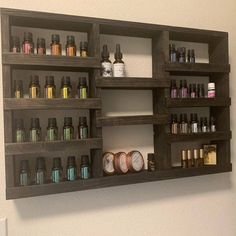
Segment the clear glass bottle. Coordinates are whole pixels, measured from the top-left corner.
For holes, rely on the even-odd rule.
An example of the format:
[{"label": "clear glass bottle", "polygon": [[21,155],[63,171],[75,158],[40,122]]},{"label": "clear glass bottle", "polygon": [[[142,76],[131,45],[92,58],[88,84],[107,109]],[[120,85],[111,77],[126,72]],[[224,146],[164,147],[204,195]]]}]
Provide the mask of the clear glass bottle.
[{"label": "clear glass bottle", "polygon": [[46,43],[44,38],[38,38],[37,41],[37,54],[40,55],[45,55],[46,53]]},{"label": "clear glass bottle", "polygon": [[125,65],[123,59],[122,61],[123,56],[120,49],[120,44],[116,44],[115,60],[113,64],[113,76],[116,77],[125,77]]},{"label": "clear glass bottle", "polygon": [[23,119],[16,119],[15,122],[15,142],[19,143],[27,141],[26,140],[26,138],[24,124]]},{"label": "clear glass bottle", "polygon": [[25,54],[34,54],[34,49],[33,36],[31,32],[24,32],[24,40],[22,46],[22,52]]},{"label": "clear glass bottle", "polygon": [[53,183],[58,183],[63,181],[63,168],[61,163],[61,159],[60,157],[56,157],[54,158],[53,159],[53,165],[51,177]]},{"label": "clear glass bottle", "polygon": [[30,142],[36,142],[41,141],[41,131],[40,122],[39,118],[31,118],[30,136]]},{"label": "clear glass bottle", "polygon": [[18,36],[12,36],[11,39],[11,52],[16,53],[20,53],[20,40]]},{"label": "clear glass bottle", "polygon": [[87,118],[85,117],[79,117],[79,122],[78,131],[79,139],[87,139],[88,137],[88,131]]},{"label": "clear glass bottle", "polygon": [[31,175],[30,171],[29,162],[28,160],[22,160],[20,164],[19,180],[20,186],[27,186],[31,184]]},{"label": "clear glass bottle", "polygon": [[80,56],[83,57],[88,57],[88,42],[84,41],[85,42],[80,42]]},{"label": "clear glass bottle", "polygon": [[77,169],[75,156],[69,156],[67,160],[67,180],[69,181],[73,181],[77,179]]},{"label": "clear glass bottle", "polygon": [[34,76],[29,77],[31,78],[29,88],[29,98],[39,98],[40,96],[40,90],[39,77],[36,75]]},{"label": "clear glass bottle", "polygon": [[64,119],[63,134],[63,140],[70,140],[74,139],[74,128],[72,124],[72,117],[65,117]]},{"label": "clear glass bottle", "polygon": [[101,72],[101,76],[106,77],[112,77],[112,64],[110,60],[109,59],[110,54],[109,53],[107,46],[108,45],[103,45],[103,50],[101,54],[102,59],[101,62],[101,68],[102,66]]},{"label": "clear glass bottle", "polygon": [[45,158],[43,157],[38,157],[36,161],[36,170],[35,179],[35,183],[39,185],[47,183],[46,182],[46,167]]},{"label": "clear glass bottle", "polygon": [[49,118],[48,120],[47,135],[47,141],[54,141],[58,140],[58,130],[56,118]]},{"label": "clear glass bottle", "polygon": [[91,173],[89,172],[91,172],[90,167],[89,157],[86,155],[82,155],[81,158],[81,163],[80,167],[81,179],[87,179],[91,177]]},{"label": "clear glass bottle", "polygon": [[23,81],[21,80],[14,80],[14,97],[18,99],[21,98],[23,98],[24,94],[23,93]]},{"label": "clear glass bottle", "polygon": [[79,83],[77,88],[78,94],[78,98],[83,99],[89,98],[88,97],[88,89],[86,77],[80,77],[79,79]]},{"label": "clear glass bottle", "polygon": [[54,77],[52,76],[46,76],[45,87],[45,98],[47,99],[51,99],[56,98],[56,87],[54,81]]},{"label": "clear glass bottle", "polygon": [[72,88],[70,80],[70,77],[69,76],[65,77],[63,75],[61,82],[61,97],[65,99],[71,98],[72,94]]},{"label": "clear glass bottle", "polygon": [[67,36],[66,51],[66,56],[76,56],[77,49],[76,48],[75,41],[75,37],[71,35]]},{"label": "clear glass bottle", "polygon": [[55,55],[58,56],[62,55],[62,53],[60,41],[60,36],[57,34],[53,34],[51,38],[52,39],[51,46],[51,55]]}]

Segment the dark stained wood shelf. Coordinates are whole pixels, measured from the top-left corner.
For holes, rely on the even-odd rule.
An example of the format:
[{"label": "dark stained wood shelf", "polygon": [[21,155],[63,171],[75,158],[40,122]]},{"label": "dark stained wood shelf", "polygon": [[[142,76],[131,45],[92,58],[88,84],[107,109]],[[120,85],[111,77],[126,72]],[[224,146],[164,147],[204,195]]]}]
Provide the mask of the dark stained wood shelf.
[{"label": "dark stained wood shelf", "polygon": [[69,99],[62,99],[58,98],[52,99],[46,99],[42,98],[34,99],[21,98],[23,99],[9,98],[4,98],[4,109],[7,110],[31,110],[42,109],[40,110],[46,109],[44,110],[50,109],[54,110],[58,109],[62,110],[63,109],[101,109],[101,99],[99,98],[77,99],[75,98]]},{"label": "dark stained wood shelf", "polygon": [[216,73],[229,73],[230,71],[230,65],[228,64],[223,64],[203,63],[173,63],[169,62],[164,65],[165,71],[171,72],[169,73],[172,74],[180,74],[185,75],[183,74],[190,75],[210,75]]},{"label": "dark stained wood shelf", "polygon": [[103,143],[101,138],[90,138],[88,139],[76,139],[68,141],[64,141],[60,140],[56,141],[51,141],[33,142],[13,143],[5,143],[5,151],[6,155],[31,154],[30,153],[34,154],[35,153],[41,153],[59,151],[67,151],[69,150],[82,148],[82,147],[90,149],[102,149],[102,143]]},{"label": "dark stained wood shelf", "polygon": [[170,98],[166,98],[166,106],[170,108],[181,107],[223,107],[230,106],[231,104],[231,99],[229,98],[219,97],[217,98],[177,98],[176,99]]},{"label": "dark stained wood shelf", "polygon": [[109,126],[113,126],[132,125],[136,125],[151,124],[155,124],[159,125],[163,124],[167,124],[168,120],[168,115],[139,115],[135,116],[131,116],[109,117],[103,117],[97,118],[97,125],[98,127]]},{"label": "dark stained wood shelf", "polygon": [[110,89],[149,89],[162,88],[166,88],[170,87],[170,80],[165,78],[166,79],[161,78],[155,79],[151,78],[133,77],[101,77],[96,80],[96,86],[101,88]]},{"label": "dark stained wood shelf", "polygon": [[100,59],[99,59],[92,57],[75,57],[63,56],[41,55],[34,54],[28,55],[20,53],[12,53],[8,52],[10,53],[3,53],[2,58],[2,63],[5,65],[14,65],[16,69],[34,69],[51,70],[54,68],[57,70],[74,71],[78,71],[81,69],[83,69],[100,68]]},{"label": "dark stained wood shelf", "polygon": [[205,140],[210,141],[225,140],[229,140],[232,138],[232,134],[231,131],[227,132],[219,131],[215,132],[200,133],[182,134],[167,134],[167,141],[170,142],[174,142],[191,141],[197,141],[195,140],[202,141],[200,140],[207,141]]},{"label": "dark stained wood shelf", "polygon": [[20,187],[7,187],[6,191],[7,199],[13,199],[31,197],[68,192],[109,187],[116,186],[149,182],[179,178],[205,175],[221,173],[228,172],[232,172],[232,164],[221,166],[205,166],[201,168],[191,168],[187,169],[177,168],[172,168],[172,169],[153,172],[143,171],[144,172],[123,175],[119,175],[103,177],[99,178],[93,178],[86,180],[80,180],[68,182],[63,182],[56,184],[51,183],[42,185],[35,185]]}]

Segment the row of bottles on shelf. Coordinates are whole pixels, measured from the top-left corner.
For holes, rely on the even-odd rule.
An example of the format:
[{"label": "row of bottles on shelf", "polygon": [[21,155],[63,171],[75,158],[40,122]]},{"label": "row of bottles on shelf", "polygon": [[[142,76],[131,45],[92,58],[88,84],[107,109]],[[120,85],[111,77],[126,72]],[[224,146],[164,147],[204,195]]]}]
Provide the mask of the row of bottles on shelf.
[{"label": "row of bottles on shelf", "polygon": [[[24,39],[22,43],[22,47],[21,47],[20,40],[18,36],[12,36],[11,41],[11,52],[17,53],[21,52],[21,48],[22,48],[22,53],[27,54],[34,54],[35,52],[35,48],[33,40],[33,34],[30,32],[24,32]],[[62,55],[62,46],[60,42],[60,35],[54,33],[51,37],[51,55],[55,55],[58,56]],[[67,56],[76,56],[77,54],[77,49],[75,41],[75,37],[72,35],[68,35],[67,38],[67,42],[65,46],[66,57]],[[37,38],[36,54],[41,55],[45,55],[46,53],[46,40],[43,38]],[[83,57],[87,57],[88,55],[88,42],[84,41],[80,42],[80,56]]]},{"label": "row of bottles on shelf", "polygon": [[[39,118],[31,118],[31,125],[29,131],[29,141],[32,142],[37,142],[42,140],[42,135]],[[60,140],[60,138],[56,118],[48,118],[48,125],[46,131],[46,136],[45,140],[48,141],[53,141]],[[64,120],[64,125],[62,131],[62,140],[66,140],[66,141],[75,139],[75,134],[74,127],[72,121],[72,117],[65,117]],[[21,142],[25,142],[26,140],[26,134],[24,126],[24,123],[22,119],[16,119],[15,122],[15,142],[19,143]],[[79,117],[79,121],[77,138],[80,139],[87,139],[89,135],[88,136],[88,131],[87,118],[85,117]]]},{"label": "row of bottles on shelf", "polygon": [[213,144],[209,144],[207,145],[203,145],[203,148],[190,150],[192,149],[182,150],[181,153],[181,167],[184,168],[189,168],[196,167],[194,168],[202,167],[205,165],[216,165],[217,163],[217,145]]},{"label": "row of bottles on shelf", "polygon": [[170,95],[171,98],[206,98],[204,97],[211,98],[215,98],[216,95],[215,90],[215,83],[208,83],[208,87],[207,94],[206,96],[204,84],[189,84],[189,86],[187,85],[187,81],[185,80],[180,80],[179,87],[177,87],[177,85],[176,80],[171,80]]},{"label": "row of bottles on shelf", "polygon": [[[56,98],[56,86],[54,82],[54,76],[46,76],[44,90],[44,97],[47,99],[51,99]],[[41,88],[39,82],[39,76],[35,75],[30,77],[29,92],[29,98],[40,98],[41,96]],[[72,98],[72,87],[69,75],[65,77],[63,76],[61,80],[60,97],[64,99],[71,98]],[[78,82],[76,99],[77,98],[85,99],[88,98],[88,89],[86,77],[80,77]],[[23,82],[22,80],[15,80],[14,83],[14,97],[17,98],[22,98],[24,97]]]},{"label": "row of bottles on shelf", "polygon": [[188,49],[188,52],[185,47],[180,47],[176,49],[175,44],[169,44],[169,58],[170,62],[189,63],[195,63],[195,53],[194,49]]},{"label": "row of bottles on shelf", "polygon": [[47,179],[47,173],[46,162],[44,157],[38,157],[36,160],[36,167],[34,171],[35,177],[34,181],[31,177],[32,170],[30,169],[29,160],[22,160],[20,164],[19,178],[19,182],[20,186],[26,186],[30,185],[35,184],[39,185],[49,183],[58,183],[64,181],[74,181],[78,179],[78,178],[83,179],[89,179],[91,176],[91,170],[89,156],[85,155],[82,155],[80,161],[80,165],[79,170],[78,172],[75,156],[69,156],[67,160],[66,173],[65,178],[64,178],[62,162],[60,157],[57,157],[53,158],[53,165],[50,176],[51,176],[50,180]]},{"label": "row of bottles on shelf", "polygon": [[177,114],[171,114],[170,129],[170,133],[173,134],[182,134],[195,133],[199,133],[204,132],[202,133],[211,132],[216,132],[215,118],[214,117],[210,117],[209,123],[207,117],[201,117],[199,121],[198,119],[198,115],[196,113],[192,113],[191,112],[190,117],[189,121],[186,113],[182,113],[184,114],[180,114],[180,119],[178,120]]}]

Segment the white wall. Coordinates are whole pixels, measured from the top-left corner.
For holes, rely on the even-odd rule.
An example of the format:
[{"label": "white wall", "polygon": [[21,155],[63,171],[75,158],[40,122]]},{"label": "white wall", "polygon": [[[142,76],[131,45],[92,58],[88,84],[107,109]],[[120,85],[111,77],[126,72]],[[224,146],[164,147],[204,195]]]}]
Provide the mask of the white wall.
[{"label": "white wall", "polygon": [[[1,136],[0,163],[0,217],[7,217],[9,226],[9,236],[45,236],[49,235],[54,236],[96,235],[101,236],[121,235],[176,236],[198,235],[209,236],[236,236],[236,174],[223,174],[182,179],[118,187],[48,196],[12,201],[5,201],[5,177],[3,136]],[[236,99],[235,91],[236,82],[234,81],[236,62],[233,56],[236,52],[236,42],[235,20],[236,4],[235,0],[210,0],[206,1],[200,0],[171,0],[167,1],[155,0],[144,1],[140,0],[110,0],[64,1],[60,0],[34,1],[23,0],[19,1],[8,0],[0,3],[0,6],[4,7],[97,17],[181,26],[228,31],[230,36],[231,90],[232,103],[231,112],[231,125],[233,132],[236,124],[234,117],[236,113],[234,104]],[[145,56],[149,49],[149,42],[145,41],[146,51],[140,54],[145,62],[143,69],[137,66],[138,76],[150,76],[149,57]],[[144,153],[152,148],[151,129],[148,125],[138,132],[144,132],[145,144],[141,147]],[[151,95],[146,91],[140,93],[137,97],[145,97],[145,103],[147,107],[143,106],[139,113],[149,113]],[[112,134],[117,143],[118,148],[131,148],[114,135],[114,131],[109,128],[104,131],[104,136]],[[110,110],[112,104],[106,103],[106,112],[112,115],[121,108]],[[234,156],[236,151],[234,138],[232,144],[232,161],[235,166]],[[134,142],[134,147],[138,147],[144,141],[140,138]],[[134,138],[138,131],[130,126],[129,131],[135,132],[130,136]],[[118,99],[108,93],[104,93],[104,98]],[[130,93],[127,98],[133,99],[137,94]],[[135,73],[135,68],[129,68],[130,74]],[[108,143],[106,143],[107,148],[116,148]],[[2,116],[0,126],[3,130]],[[126,112],[129,107],[122,107]],[[2,108],[2,93],[1,95],[1,110]],[[129,58],[131,64],[132,54]]]}]

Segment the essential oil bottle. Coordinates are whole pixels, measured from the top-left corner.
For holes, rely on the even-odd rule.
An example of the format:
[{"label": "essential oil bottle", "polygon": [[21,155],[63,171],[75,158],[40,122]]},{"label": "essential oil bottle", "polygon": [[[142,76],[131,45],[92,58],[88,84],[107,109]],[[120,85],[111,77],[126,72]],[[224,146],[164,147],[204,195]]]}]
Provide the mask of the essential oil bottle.
[{"label": "essential oil bottle", "polygon": [[87,118],[85,117],[79,117],[79,122],[78,131],[79,139],[87,139],[88,137],[88,131]]},{"label": "essential oil bottle", "polygon": [[171,117],[171,134],[178,134],[178,125],[177,114],[172,114]]},{"label": "essential oil bottle", "polygon": [[80,42],[80,56],[83,57],[88,57],[88,42],[86,41],[82,42]]},{"label": "essential oil bottle", "polygon": [[183,134],[187,134],[188,132],[188,126],[187,115],[185,112],[184,114],[180,114],[180,126],[179,124],[180,129],[180,133]]},{"label": "essential oil bottle", "polygon": [[215,118],[213,117],[211,117],[210,120],[210,132],[216,132]]},{"label": "essential oil bottle", "polygon": [[67,36],[66,51],[66,56],[76,56],[77,49],[76,48],[75,41],[75,37],[71,35]]},{"label": "essential oil bottle", "polygon": [[191,63],[195,63],[195,53],[194,49],[190,49],[192,50],[188,50],[188,62]]},{"label": "essential oil bottle", "polygon": [[35,183],[39,185],[47,183],[46,182],[46,167],[45,158],[43,157],[38,157],[36,161],[36,170]]},{"label": "essential oil bottle", "polygon": [[187,159],[188,165],[187,163],[188,168],[191,168],[193,165],[192,155],[192,151],[190,150],[191,149],[187,150]]},{"label": "essential oil bottle", "polygon": [[193,167],[198,168],[199,166],[199,158],[198,149],[194,149],[193,152],[194,153],[193,160]]},{"label": "essential oil bottle", "polygon": [[40,55],[45,55],[46,53],[46,43],[44,38],[38,38],[37,41],[37,54]]},{"label": "essential oil bottle", "polygon": [[156,164],[155,157],[153,153],[148,153],[148,159],[147,157],[148,163],[148,171],[150,171],[151,172],[156,170]]},{"label": "essential oil bottle", "polygon": [[24,124],[23,119],[16,119],[15,122],[15,142],[19,143],[24,142],[26,141],[25,132]]},{"label": "essential oil bottle", "polygon": [[63,54],[62,53],[60,41],[60,36],[57,34],[53,34],[51,38],[52,39],[51,46],[51,55],[55,55],[59,56]]},{"label": "essential oil bottle", "polygon": [[16,53],[20,53],[20,40],[18,36],[12,36],[11,39],[11,52]]},{"label": "essential oil bottle", "polygon": [[191,113],[191,120],[190,118],[191,122],[191,133],[198,133],[198,118],[196,113]]},{"label": "essential oil bottle", "polygon": [[177,55],[176,51],[175,44],[170,44],[169,47],[170,61],[171,62],[175,62],[173,63],[177,62]]},{"label": "essential oil bottle", "polygon": [[120,44],[116,44],[115,60],[113,64],[114,70],[114,77],[125,77],[125,65],[122,59],[123,57],[123,56],[120,49]]},{"label": "essential oil bottle", "polygon": [[18,99],[21,98],[23,98],[24,94],[23,93],[23,81],[21,80],[14,80],[14,97]]},{"label": "essential oil bottle", "polygon": [[68,181],[73,181],[77,179],[77,169],[75,156],[69,156],[67,160],[67,176],[66,176]]},{"label": "essential oil bottle", "polygon": [[72,117],[65,117],[64,119],[63,134],[63,140],[70,140],[74,139],[74,128],[72,124]]},{"label": "essential oil bottle", "polygon": [[31,175],[30,171],[29,162],[28,160],[22,160],[20,164],[20,169],[19,178],[20,186],[27,186],[31,184]]},{"label": "essential oil bottle", "polygon": [[186,150],[182,150],[181,155],[181,167],[184,168],[188,168],[187,153],[187,151]]},{"label": "essential oil bottle", "polygon": [[66,99],[71,98],[72,94],[72,88],[70,80],[70,77],[68,76],[64,77],[63,75],[61,82],[61,98],[62,98]]},{"label": "essential oil bottle", "polygon": [[53,159],[53,165],[51,177],[53,183],[58,183],[63,181],[63,168],[61,163],[61,159],[60,157],[56,157],[54,158]]},{"label": "essential oil bottle", "polygon": [[171,98],[177,98],[178,96],[178,92],[176,84],[176,80],[171,80],[171,89],[170,94]]},{"label": "essential oil bottle", "polygon": [[80,167],[81,179],[87,179],[91,177],[90,165],[89,158],[87,155],[82,155],[81,158],[81,163]]},{"label": "essential oil bottle", "polygon": [[34,49],[33,36],[31,32],[24,32],[24,40],[22,46],[22,52],[25,54],[34,54]]},{"label": "essential oil bottle", "polygon": [[46,76],[45,87],[45,98],[48,99],[52,99],[56,97],[56,87],[54,81],[54,77],[52,76]]},{"label": "essential oil bottle", "polygon": [[47,135],[47,141],[53,141],[58,140],[58,130],[56,118],[49,118],[48,120]]},{"label": "essential oil bottle", "polygon": [[86,77],[80,77],[79,79],[79,83],[77,88],[78,94],[78,98],[83,99],[89,98],[88,97],[88,89]]},{"label": "essential oil bottle", "polygon": [[30,136],[30,142],[36,142],[41,141],[41,131],[40,122],[39,118],[31,118]]},{"label": "essential oil bottle", "polygon": [[30,78],[29,93],[29,98],[39,98],[40,96],[40,89],[39,78],[36,74],[35,76],[31,76]]},{"label": "essential oil bottle", "polygon": [[112,77],[112,64],[110,60],[109,59],[110,54],[109,53],[107,46],[108,45],[103,45],[103,50],[101,54],[102,59],[101,64],[102,69],[101,72],[101,76],[106,77]]}]

